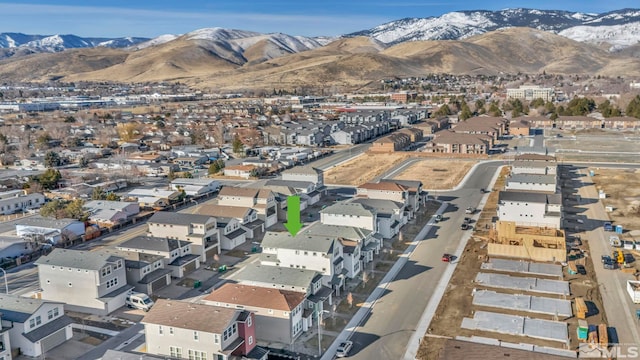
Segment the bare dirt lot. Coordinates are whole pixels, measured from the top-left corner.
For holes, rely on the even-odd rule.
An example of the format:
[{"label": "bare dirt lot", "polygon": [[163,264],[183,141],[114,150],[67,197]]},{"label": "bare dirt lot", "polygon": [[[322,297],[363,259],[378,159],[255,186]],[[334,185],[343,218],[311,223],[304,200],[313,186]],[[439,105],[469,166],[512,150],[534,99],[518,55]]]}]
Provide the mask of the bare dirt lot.
[{"label": "bare dirt lot", "polygon": [[438,159],[425,159],[421,161],[415,162],[394,178],[400,180],[420,180],[423,184],[423,188],[439,190],[444,189],[450,189],[457,185],[464,177],[476,162],[472,160]]},{"label": "bare dirt lot", "polygon": [[348,162],[327,171],[324,176],[326,183],[332,184],[355,185],[359,185],[370,181],[377,176],[381,175],[395,165],[411,157],[412,153],[405,152],[399,153],[378,154],[370,153],[366,153]]},{"label": "bare dirt lot", "polygon": [[588,168],[594,171],[595,176],[591,177],[597,188],[604,191],[606,195],[606,199],[602,199],[605,206],[612,206],[614,210],[608,214],[612,221],[617,225],[622,225],[625,230],[636,230],[640,229],[640,169],[604,169]]}]

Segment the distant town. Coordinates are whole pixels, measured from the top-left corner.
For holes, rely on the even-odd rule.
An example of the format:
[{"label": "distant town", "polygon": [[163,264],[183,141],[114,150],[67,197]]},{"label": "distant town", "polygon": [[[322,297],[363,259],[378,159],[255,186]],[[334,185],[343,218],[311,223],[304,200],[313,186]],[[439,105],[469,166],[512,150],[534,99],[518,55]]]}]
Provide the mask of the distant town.
[{"label": "distant town", "polygon": [[589,357],[624,357],[640,350],[640,265],[640,161],[640,84],[622,77],[545,75],[460,76],[436,74],[418,78],[381,80],[377,92],[337,94],[311,93],[306,89],[214,94],[171,83],[120,84],[102,83],[1,84],[0,91],[0,263],[6,293],[0,296],[0,359],[332,359],[339,357],[367,359],[469,359],[469,354],[484,354],[477,358],[550,359]]}]

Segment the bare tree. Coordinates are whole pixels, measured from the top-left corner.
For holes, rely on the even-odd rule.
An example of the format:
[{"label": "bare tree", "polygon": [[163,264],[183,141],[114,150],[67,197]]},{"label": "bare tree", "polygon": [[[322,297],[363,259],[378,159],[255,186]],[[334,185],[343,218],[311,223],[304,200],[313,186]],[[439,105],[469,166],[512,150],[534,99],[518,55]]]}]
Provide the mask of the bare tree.
[{"label": "bare tree", "polygon": [[354,302],[353,296],[351,292],[349,292],[346,297],[346,300],[350,308],[353,306],[353,300]]}]

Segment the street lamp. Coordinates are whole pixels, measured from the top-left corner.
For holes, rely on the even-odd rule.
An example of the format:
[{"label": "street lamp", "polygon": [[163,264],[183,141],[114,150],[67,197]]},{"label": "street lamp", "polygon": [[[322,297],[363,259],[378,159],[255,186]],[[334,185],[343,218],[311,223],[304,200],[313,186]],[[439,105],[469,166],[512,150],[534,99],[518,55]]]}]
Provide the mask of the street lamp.
[{"label": "street lamp", "polygon": [[7,278],[7,274],[5,270],[1,267],[0,268],[4,275],[5,285],[5,290],[6,294],[9,294],[8,282]]},{"label": "street lamp", "polygon": [[321,339],[321,327],[322,317],[323,313],[331,313],[327,310],[323,310],[318,312],[318,346],[319,356],[323,355],[322,354]]}]

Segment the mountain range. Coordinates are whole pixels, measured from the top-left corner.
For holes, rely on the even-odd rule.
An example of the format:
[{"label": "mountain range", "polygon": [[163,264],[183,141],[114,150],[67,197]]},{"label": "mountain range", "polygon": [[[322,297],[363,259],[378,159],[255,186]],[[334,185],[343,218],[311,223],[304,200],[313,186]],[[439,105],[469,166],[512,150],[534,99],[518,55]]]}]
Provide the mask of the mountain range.
[{"label": "mountain range", "polygon": [[48,36],[1,33],[0,35],[0,76],[9,81],[45,81],[53,79],[68,81],[92,80],[130,82],[159,81],[182,81],[197,86],[225,89],[263,89],[299,87],[335,87],[358,88],[389,77],[420,76],[426,73],[444,72],[457,74],[538,73],[578,73],[620,75],[620,69],[624,69],[624,76],[640,76],[640,10],[627,9],[601,14],[525,9],[509,9],[500,11],[461,11],[428,18],[407,18],[343,36],[314,38],[277,33],[265,34],[250,31],[216,28],[201,29],[182,35],[166,34],[153,39],[139,38],[84,38],[73,35],[56,35]]}]

